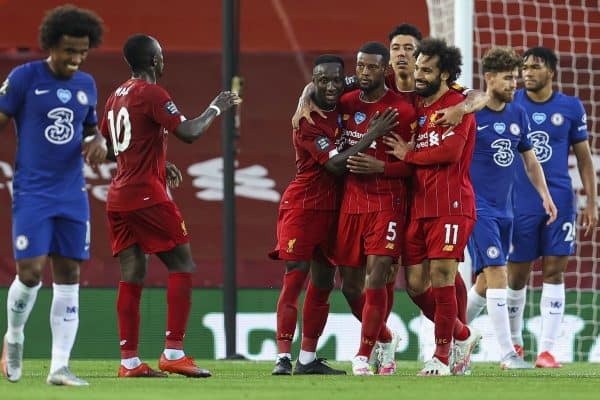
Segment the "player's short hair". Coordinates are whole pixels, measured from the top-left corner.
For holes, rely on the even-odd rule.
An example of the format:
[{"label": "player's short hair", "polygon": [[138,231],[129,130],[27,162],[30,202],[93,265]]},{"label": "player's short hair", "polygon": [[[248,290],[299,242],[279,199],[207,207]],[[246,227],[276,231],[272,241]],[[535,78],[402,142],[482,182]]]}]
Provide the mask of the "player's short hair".
[{"label": "player's short hair", "polygon": [[490,72],[495,72],[512,71],[522,65],[522,57],[517,53],[515,49],[508,47],[493,47],[487,51],[481,61],[483,73]]},{"label": "player's short hair", "polygon": [[336,55],[330,54],[322,54],[317,57],[314,62],[313,67],[313,68],[321,64],[330,63],[335,63],[340,64],[342,69],[345,67],[344,62],[342,58]]},{"label": "player's short hair", "polygon": [[153,58],[156,54],[156,46],[155,48],[156,39],[146,34],[134,34],[128,38],[123,47],[123,54],[132,71],[139,71],[148,68],[152,65]]},{"label": "player's short hair", "polygon": [[89,39],[89,45],[91,49],[97,47],[101,44],[103,32],[103,23],[101,18],[91,10],[79,8],[72,5],[64,5],[48,11],[45,16],[40,26],[39,42],[42,49],[47,50],[57,45],[63,35],[73,36],[78,38],[87,36]]},{"label": "player's short hair", "polygon": [[523,61],[530,56],[532,56],[543,60],[546,66],[553,71],[556,71],[557,63],[558,63],[558,59],[554,51],[548,48],[544,47],[534,47],[525,51],[523,55]]},{"label": "player's short hair", "polygon": [[383,43],[379,42],[367,42],[360,47],[359,52],[367,54],[382,55],[382,61],[383,65],[387,65],[389,62],[390,56],[388,48]]},{"label": "player's short hair", "polygon": [[389,42],[391,42],[395,36],[402,35],[406,35],[414,37],[418,41],[422,40],[423,36],[421,32],[415,25],[405,23],[395,27],[388,35]]},{"label": "player's short hair", "polygon": [[419,43],[415,52],[415,57],[417,57],[421,54],[431,57],[438,56],[438,67],[441,72],[447,72],[449,76],[446,82],[450,84],[456,81],[460,75],[461,72],[462,58],[460,51],[457,47],[449,45],[443,39],[433,38],[426,38]]}]

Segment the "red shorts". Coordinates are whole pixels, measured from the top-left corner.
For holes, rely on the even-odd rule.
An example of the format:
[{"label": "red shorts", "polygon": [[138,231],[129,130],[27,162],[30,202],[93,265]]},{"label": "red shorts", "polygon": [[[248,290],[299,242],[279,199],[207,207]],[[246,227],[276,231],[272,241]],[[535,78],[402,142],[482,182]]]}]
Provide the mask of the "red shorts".
[{"label": "red shorts", "polygon": [[397,259],[401,253],[401,246],[404,236],[405,216],[403,212],[389,210],[384,211],[360,214],[349,214],[341,213],[339,218],[336,242],[334,253],[334,259],[337,265],[356,267],[362,267],[366,265],[366,256],[371,255],[389,256]]},{"label": "red shorts", "polygon": [[292,261],[308,261],[314,258],[316,249],[319,248],[325,257],[330,258],[332,245],[335,235],[338,216],[337,210],[288,209],[284,209],[279,211],[277,227],[277,244],[275,250],[268,254],[272,259],[276,259]]},{"label": "red shorts", "polygon": [[108,211],[109,232],[113,256],[137,243],[145,253],[150,254],[168,251],[181,244],[189,243],[189,238],[183,218],[174,202],[164,202],[146,208],[128,211]]},{"label": "red shorts", "polygon": [[414,219],[410,220],[406,233],[406,240],[403,250],[402,265],[406,266],[419,264],[426,259],[456,259],[463,262],[464,256],[464,250],[473,228],[476,221],[466,216],[444,216],[435,218]]}]

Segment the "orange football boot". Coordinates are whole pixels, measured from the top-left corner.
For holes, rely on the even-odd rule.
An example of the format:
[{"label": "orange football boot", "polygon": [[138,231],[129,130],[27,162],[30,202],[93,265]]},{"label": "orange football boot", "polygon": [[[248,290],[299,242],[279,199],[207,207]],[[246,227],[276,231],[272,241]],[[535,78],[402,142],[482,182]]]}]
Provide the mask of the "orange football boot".
[{"label": "orange football boot", "polygon": [[552,354],[547,351],[546,351],[539,354],[536,360],[535,365],[537,368],[561,368],[562,366],[561,364],[557,362]]},{"label": "orange football boot", "polygon": [[125,366],[121,365],[118,372],[118,377],[123,378],[138,378],[142,377],[153,378],[166,378],[167,374],[163,372],[154,370],[146,363],[141,363],[138,367],[131,369],[126,368]]},{"label": "orange football boot", "polygon": [[183,375],[189,377],[202,378],[206,378],[211,376],[211,374],[208,370],[200,368],[196,365],[192,357],[186,356],[176,360],[168,360],[162,353],[161,355],[158,366],[161,371]]}]

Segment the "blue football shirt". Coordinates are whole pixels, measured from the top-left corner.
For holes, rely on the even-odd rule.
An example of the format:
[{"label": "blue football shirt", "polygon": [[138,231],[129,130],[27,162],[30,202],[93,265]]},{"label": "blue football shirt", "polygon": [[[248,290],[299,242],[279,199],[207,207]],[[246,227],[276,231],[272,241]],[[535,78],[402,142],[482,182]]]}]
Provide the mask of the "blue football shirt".
[{"label": "blue football shirt", "polygon": [[477,133],[470,173],[476,197],[477,215],[509,218],[513,216],[511,198],[514,183],[515,171],[521,153],[532,149],[532,145],[527,136],[529,129],[529,124],[525,110],[520,106],[513,103],[507,103],[502,111],[495,111],[486,107],[475,114],[477,125]]},{"label": "blue football shirt", "polygon": [[[581,102],[578,98],[565,95],[555,91],[550,99],[542,103],[535,102],[528,98],[524,89],[519,89],[516,94],[514,102],[522,106],[526,111],[531,124],[531,130],[528,136],[533,145],[536,156],[541,163],[550,192],[559,214],[566,214],[575,212],[575,197],[570,176],[568,172],[568,158],[570,146],[577,143],[588,139],[585,111]],[[513,192],[514,209],[515,215],[532,214],[545,214],[540,197],[528,178],[521,162],[516,172],[515,188]]]},{"label": "blue football shirt", "polygon": [[66,200],[80,197],[85,188],[83,173],[82,143],[84,126],[97,126],[97,117],[95,109],[97,102],[97,93],[94,80],[89,74],[79,71],[67,80],[58,79],[51,72],[45,61],[35,61],[18,66],[12,70],[0,91],[0,111],[13,117],[18,138],[15,171],[13,185],[15,197],[31,195],[50,200]]}]

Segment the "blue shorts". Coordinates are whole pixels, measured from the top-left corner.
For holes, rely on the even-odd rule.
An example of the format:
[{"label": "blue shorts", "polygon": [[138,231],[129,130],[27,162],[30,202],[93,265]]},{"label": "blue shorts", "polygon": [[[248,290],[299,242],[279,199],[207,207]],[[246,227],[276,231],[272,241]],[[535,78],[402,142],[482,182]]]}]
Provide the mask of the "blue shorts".
[{"label": "blue shorts", "polygon": [[16,260],[54,254],[77,260],[85,260],[89,258],[90,237],[89,204],[86,192],[72,200],[59,202],[35,196],[16,195],[13,200],[12,229],[13,252]]},{"label": "blue shorts", "polygon": [[542,256],[568,256],[574,253],[576,234],[575,220],[576,216],[575,212],[559,214],[557,220],[548,226],[546,223],[548,216],[544,215],[527,215],[515,216],[512,244],[512,249],[509,255],[509,261],[516,262],[531,262]]},{"label": "blue shorts", "polygon": [[481,273],[485,267],[492,266],[505,266],[506,264],[511,238],[513,223],[513,218],[503,218],[487,216],[478,216],[475,226],[468,242],[468,248],[471,259],[473,271],[477,274]]}]

